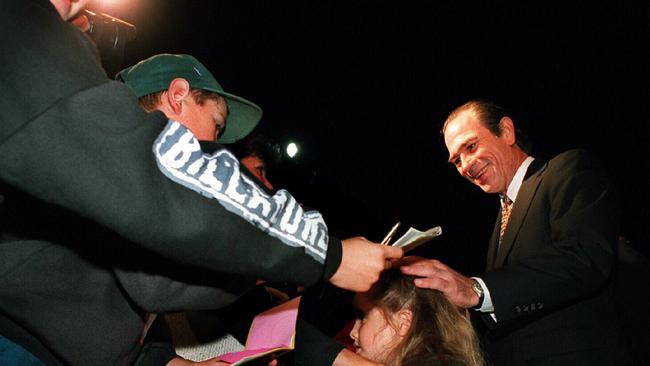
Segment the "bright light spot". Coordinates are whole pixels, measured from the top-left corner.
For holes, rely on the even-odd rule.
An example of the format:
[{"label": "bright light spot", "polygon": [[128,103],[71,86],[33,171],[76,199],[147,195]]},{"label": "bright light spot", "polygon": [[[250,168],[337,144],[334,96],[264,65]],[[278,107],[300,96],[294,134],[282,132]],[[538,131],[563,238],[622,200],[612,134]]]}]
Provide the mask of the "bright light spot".
[{"label": "bright light spot", "polygon": [[298,152],[298,146],[294,143],[292,142],[288,144],[286,148],[287,155],[291,158],[293,158]]},{"label": "bright light spot", "polygon": [[143,1],[114,0],[89,0],[87,7],[88,10],[98,13],[106,13],[114,17],[122,19],[133,19],[133,16],[139,12],[138,9]]}]

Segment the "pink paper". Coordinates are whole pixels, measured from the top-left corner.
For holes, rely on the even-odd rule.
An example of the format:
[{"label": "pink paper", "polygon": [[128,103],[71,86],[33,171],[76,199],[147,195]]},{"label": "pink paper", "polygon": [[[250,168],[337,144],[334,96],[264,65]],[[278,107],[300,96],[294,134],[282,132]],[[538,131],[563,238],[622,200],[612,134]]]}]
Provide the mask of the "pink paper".
[{"label": "pink paper", "polygon": [[277,350],[292,350],[294,346],[295,330],[298,312],[298,308],[300,296],[293,299],[257,315],[252,322],[248,337],[244,351],[230,353],[220,356],[219,360],[227,362],[236,365],[238,361],[243,361],[257,358],[273,352]]}]

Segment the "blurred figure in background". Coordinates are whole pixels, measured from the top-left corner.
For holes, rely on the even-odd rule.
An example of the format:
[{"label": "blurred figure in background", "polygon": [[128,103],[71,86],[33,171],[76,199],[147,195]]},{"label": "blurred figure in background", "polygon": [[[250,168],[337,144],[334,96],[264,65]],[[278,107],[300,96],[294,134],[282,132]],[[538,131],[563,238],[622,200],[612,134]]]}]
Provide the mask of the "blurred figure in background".
[{"label": "blurred figure in background", "polygon": [[272,191],[274,187],[267,177],[268,170],[277,164],[280,158],[280,152],[276,145],[272,144],[264,135],[257,133],[253,133],[238,143],[229,146],[238,157],[241,164],[267,188]]}]

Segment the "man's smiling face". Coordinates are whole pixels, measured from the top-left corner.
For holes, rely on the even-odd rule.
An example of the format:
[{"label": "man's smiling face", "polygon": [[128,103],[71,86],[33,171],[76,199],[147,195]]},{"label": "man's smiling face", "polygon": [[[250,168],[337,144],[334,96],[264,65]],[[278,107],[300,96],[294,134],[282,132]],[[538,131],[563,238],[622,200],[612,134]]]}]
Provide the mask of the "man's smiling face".
[{"label": "man's smiling face", "polygon": [[504,133],[500,136],[496,136],[480,121],[472,110],[465,110],[447,124],[444,133],[445,143],[449,152],[449,162],[453,164],[461,175],[469,180],[487,193],[505,193],[518,167],[513,165],[513,145],[515,141],[511,141],[509,133]]}]

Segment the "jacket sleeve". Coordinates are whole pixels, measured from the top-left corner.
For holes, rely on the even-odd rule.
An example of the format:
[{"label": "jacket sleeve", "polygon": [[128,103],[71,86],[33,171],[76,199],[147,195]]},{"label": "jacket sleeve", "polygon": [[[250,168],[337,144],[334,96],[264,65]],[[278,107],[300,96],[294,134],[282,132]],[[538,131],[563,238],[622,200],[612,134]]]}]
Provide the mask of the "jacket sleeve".
[{"label": "jacket sleeve", "polygon": [[155,143],[153,150],[159,169],[171,180],[217,202],[227,210],[241,217],[267,234],[277,238],[288,246],[303,247],[309,255],[322,262],[325,257],[327,246],[327,228],[321,215],[316,211],[305,211],[297,201],[285,190],[280,190],[271,196],[246,175],[241,173],[239,162],[233,154],[223,148],[211,155],[203,153],[197,140],[190,131],[178,122],[170,121]]},{"label": "jacket sleeve", "polygon": [[[252,182],[242,177],[230,154],[224,153],[222,158],[211,159],[200,155],[196,161],[209,162],[200,169],[214,169],[220,174],[227,170],[227,181],[217,182],[221,177],[198,173],[195,185],[188,184],[186,179],[198,165],[173,165],[182,162],[170,153],[180,145],[163,143],[157,156],[151,149],[168,122],[159,113],[147,114],[142,111],[131,91],[123,84],[109,80],[102,71],[87,38],[71,26],[61,20],[48,2],[3,2],[1,30],[16,37],[2,37],[3,96],[0,107],[0,179],[46,202],[58,205],[90,219],[149,250],[177,262],[205,269],[277,281],[310,284],[331,277],[338,267],[341,257],[341,241],[329,236],[320,213],[302,211],[289,194],[283,191],[274,196],[262,195]],[[169,172],[186,174],[182,180]],[[224,165],[209,165],[216,159]]]},{"label": "jacket sleeve", "polygon": [[128,293],[130,298],[143,310],[147,312],[161,314],[189,310],[196,310],[219,309],[231,304],[255,285],[255,280],[232,276],[221,273],[189,270],[184,272],[190,276],[179,276],[166,270],[166,268],[157,268],[156,272],[134,271],[117,268],[114,272],[124,290]]}]

